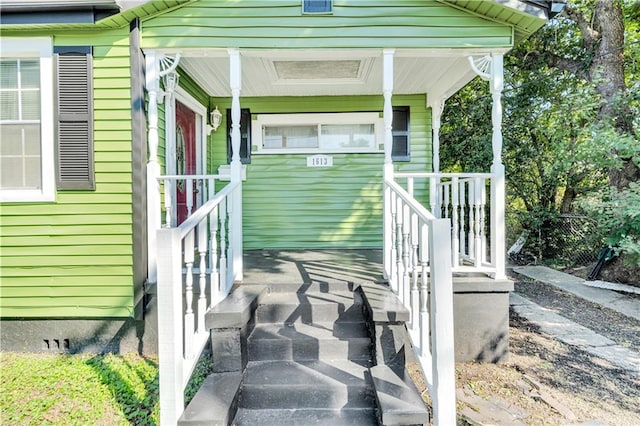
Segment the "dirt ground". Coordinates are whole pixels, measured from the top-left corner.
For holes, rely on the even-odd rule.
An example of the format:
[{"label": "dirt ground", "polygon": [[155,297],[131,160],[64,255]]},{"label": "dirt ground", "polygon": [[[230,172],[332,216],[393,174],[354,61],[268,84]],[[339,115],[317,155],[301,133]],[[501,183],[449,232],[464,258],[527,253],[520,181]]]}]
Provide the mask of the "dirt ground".
[{"label": "dirt ground", "polygon": [[[638,374],[620,369],[604,360],[561,342],[539,331],[538,327],[510,311],[510,360],[501,364],[458,363],[456,367],[458,398],[458,424],[505,425],[601,425],[632,426],[640,425],[640,378]],[[516,289],[518,293],[608,337],[620,344],[635,350],[640,349],[640,326],[639,322],[545,285],[528,281],[516,281]],[[420,378],[416,382],[427,401],[428,395]],[[418,367],[414,365],[409,367],[415,377]]]}]

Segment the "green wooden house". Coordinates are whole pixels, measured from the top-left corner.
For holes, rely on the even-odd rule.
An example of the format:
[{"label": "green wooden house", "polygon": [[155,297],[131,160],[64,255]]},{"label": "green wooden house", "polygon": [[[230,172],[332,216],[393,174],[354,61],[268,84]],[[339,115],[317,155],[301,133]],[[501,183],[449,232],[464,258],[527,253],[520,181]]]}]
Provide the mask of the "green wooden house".
[{"label": "green wooden house", "polygon": [[[255,250],[382,249],[385,279],[402,302],[417,313],[420,277],[441,276],[430,254],[444,251],[445,277],[487,276],[499,284],[505,280],[504,187],[501,126],[502,56],[544,24],[555,4],[549,1],[389,0],[211,0],[69,1],[2,1],[1,18],[0,261],[0,308],[3,348],[35,350],[157,350],[156,329],[162,352],[164,331],[179,322],[182,334],[195,334],[193,347],[200,351],[207,334],[201,328],[206,310],[224,300],[234,282],[243,282],[243,254]],[[438,132],[444,102],[477,75],[486,80],[495,104],[492,115],[494,160],[485,173],[440,173]],[[161,290],[162,282],[186,276],[184,290]],[[435,222],[448,224],[445,234],[435,239]],[[146,320],[149,305],[157,309],[159,322]],[[181,310],[185,293],[185,316],[165,314],[167,309]]]}]

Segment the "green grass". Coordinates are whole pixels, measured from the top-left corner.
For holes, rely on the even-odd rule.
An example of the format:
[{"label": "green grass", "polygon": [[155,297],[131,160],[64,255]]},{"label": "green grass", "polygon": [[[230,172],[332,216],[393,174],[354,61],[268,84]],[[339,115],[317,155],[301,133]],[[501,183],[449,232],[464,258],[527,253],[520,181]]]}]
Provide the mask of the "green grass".
[{"label": "green grass", "polygon": [[[158,386],[158,367],[157,358],[147,358],[136,355],[48,355],[1,352],[0,357],[0,425],[157,425],[159,421]],[[201,360],[192,379],[185,392],[187,401],[191,399],[210,369],[210,362]]]}]

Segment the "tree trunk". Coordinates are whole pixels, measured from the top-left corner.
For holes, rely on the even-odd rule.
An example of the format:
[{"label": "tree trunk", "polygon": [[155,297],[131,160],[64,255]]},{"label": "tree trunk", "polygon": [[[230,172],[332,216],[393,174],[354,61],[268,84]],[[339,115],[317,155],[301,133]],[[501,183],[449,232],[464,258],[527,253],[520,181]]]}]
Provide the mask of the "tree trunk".
[{"label": "tree trunk", "polygon": [[569,214],[572,210],[572,204],[576,197],[577,193],[575,189],[568,185],[565,189],[562,199],[560,209],[560,214]]},{"label": "tree trunk", "polygon": [[[598,34],[593,61],[590,65],[589,70],[590,79],[596,84],[596,89],[602,98],[603,102],[599,112],[599,120],[603,123],[612,123],[617,130],[624,134],[633,135],[633,130],[629,105],[625,100],[626,94],[624,67],[624,37],[625,31],[622,7],[619,1],[605,0],[598,0],[594,13],[592,31],[589,35]],[[640,180],[640,169],[633,163],[631,158],[621,158],[623,164],[620,169],[612,168],[609,172],[610,184],[619,189],[626,188],[630,182]]]}]

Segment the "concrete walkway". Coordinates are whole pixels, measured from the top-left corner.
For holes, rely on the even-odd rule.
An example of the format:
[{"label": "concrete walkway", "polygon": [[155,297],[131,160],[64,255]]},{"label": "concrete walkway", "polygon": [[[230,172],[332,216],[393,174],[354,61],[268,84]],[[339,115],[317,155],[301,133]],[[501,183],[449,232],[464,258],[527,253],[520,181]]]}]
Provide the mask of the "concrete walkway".
[{"label": "concrete walkway", "polygon": [[[640,353],[617,344],[612,340],[555,313],[513,292],[510,296],[510,304],[516,313],[539,326],[542,331],[569,345],[578,347],[591,354],[604,359],[620,368],[633,372],[640,375]],[[586,286],[583,279],[542,266],[514,267],[513,272],[553,286],[554,286],[584,299],[601,305],[640,321],[640,302],[632,297],[625,296],[610,290],[590,287]]]},{"label": "concrete walkway", "polygon": [[581,298],[603,306],[640,321],[640,303],[637,298],[626,296],[615,291],[601,288],[596,288],[585,285],[585,280],[581,278],[542,266],[525,266],[513,268],[513,271],[518,274],[556,287],[573,294]]}]

